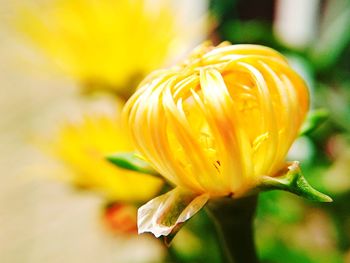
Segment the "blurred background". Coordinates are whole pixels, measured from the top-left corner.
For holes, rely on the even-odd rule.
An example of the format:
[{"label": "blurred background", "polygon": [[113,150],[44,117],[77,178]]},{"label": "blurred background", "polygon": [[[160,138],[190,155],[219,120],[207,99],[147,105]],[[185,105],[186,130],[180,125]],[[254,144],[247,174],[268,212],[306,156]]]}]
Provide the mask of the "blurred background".
[{"label": "blurred background", "polygon": [[[312,109],[325,108],[329,113],[329,118],[317,129],[298,139],[289,153],[290,160],[300,160],[306,177],[314,187],[331,196],[335,202],[328,204],[312,203],[287,193],[275,191],[261,194],[256,219],[256,241],[261,262],[282,263],[325,263],[350,262],[350,0],[344,0],[176,0],[49,0],[0,0],[0,146],[0,175],[3,182],[0,186],[0,261],[12,263],[69,262],[223,262],[215,231],[205,212],[201,212],[190,221],[174,240],[173,245],[168,251],[161,242],[148,235],[138,236],[135,231],[135,208],[163,190],[162,183],[146,176],[130,175],[128,183],[121,181],[123,172],[111,167],[101,159],[106,154],[129,149],[129,145],[124,139],[124,131],[117,125],[122,105],[145,75],[155,69],[173,64],[203,40],[210,39],[216,44],[224,40],[234,43],[252,43],[270,46],[286,55],[295,69],[302,75],[310,87]],[[139,187],[137,191],[123,193],[131,185]]]}]

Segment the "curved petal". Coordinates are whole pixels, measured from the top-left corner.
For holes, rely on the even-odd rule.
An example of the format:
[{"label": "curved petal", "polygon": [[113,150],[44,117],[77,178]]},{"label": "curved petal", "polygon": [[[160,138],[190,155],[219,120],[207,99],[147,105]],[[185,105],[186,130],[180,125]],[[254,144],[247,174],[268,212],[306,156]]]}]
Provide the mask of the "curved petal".
[{"label": "curved petal", "polygon": [[198,212],[207,202],[209,198],[209,194],[197,194],[178,187],[164,194],[153,199],[138,209],[138,230],[139,234],[147,232],[153,233],[156,237],[167,236],[179,230],[182,224]]}]

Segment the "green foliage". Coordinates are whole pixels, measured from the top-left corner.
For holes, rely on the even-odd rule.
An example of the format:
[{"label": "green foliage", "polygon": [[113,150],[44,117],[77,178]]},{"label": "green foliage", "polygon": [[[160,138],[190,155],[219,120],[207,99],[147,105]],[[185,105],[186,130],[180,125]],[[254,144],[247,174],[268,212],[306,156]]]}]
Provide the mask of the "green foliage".
[{"label": "green foliage", "polygon": [[134,153],[115,153],[117,154],[110,155],[105,158],[111,163],[121,168],[138,172],[143,173],[149,174],[157,176],[159,175],[149,164],[140,158]]},{"label": "green foliage", "polygon": [[221,249],[218,245],[219,241],[214,224],[205,211],[206,210],[202,210],[189,221],[177,235],[173,241],[172,245],[170,248],[170,254],[166,262],[193,263],[193,262],[200,263],[210,262],[213,263],[224,263]]},{"label": "green foliage", "polygon": [[270,46],[274,46],[275,44],[272,34],[271,26],[269,23],[256,20],[248,21],[233,20],[226,23],[222,26],[222,31],[226,38],[224,38],[235,44],[244,43],[257,43],[264,44]]},{"label": "green foliage", "polygon": [[329,113],[327,110],[323,109],[319,109],[311,111],[310,111],[302,127],[300,132],[300,136],[303,136],[308,134],[312,132],[313,131],[328,118],[329,114]]},{"label": "green foliage", "polygon": [[[323,192],[330,193],[334,199],[334,203],[320,204],[301,199],[288,193],[280,191],[272,191],[261,194],[258,207],[256,225],[256,234],[258,249],[262,262],[271,263],[300,263],[336,263],[344,262],[345,254],[350,253],[350,233],[349,229],[350,208],[349,204],[350,190],[350,125],[350,1],[346,0],[331,1],[321,7],[322,11],[319,15],[318,31],[315,39],[305,50],[294,50],[281,43],[275,38],[271,20],[254,18],[249,20],[242,20],[238,8],[244,1],[232,1],[230,6],[228,1],[212,0],[212,9],[219,20],[217,31],[221,39],[230,41],[234,43],[253,43],[267,45],[287,55],[291,64],[306,81],[311,88],[310,96],[313,108],[326,110],[329,114],[327,118],[325,112],[315,112],[309,116],[302,132],[313,146],[314,154],[307,162],[301,164],[307,179],[313,187]],[[318,241],[312,238],[309,245],[306,241],[296,241],[298,234],[309,231],[305,225],[306,221],[310,220],[310,225],[318,224],[317,219],[307,219],[311,215],[317,215],[322,219],[319,223],[319,234],[324,234],[325,247],[317,247],[314,243]],[[309,233],[310,238],[318,234]]]},{"label": "green foliage", "polygon": [[272,177],[268,176],[263,176],[262,179],[261,184],[259,187],[263,190],[282,190],[290,192],[310,200],[320,202],[332,202],[332,199],[328,196],[314,189],[307,181],[303,175],[300,169],[298,162],[294,162],[287,167],[283,172],[282,170],[280,175]]}]

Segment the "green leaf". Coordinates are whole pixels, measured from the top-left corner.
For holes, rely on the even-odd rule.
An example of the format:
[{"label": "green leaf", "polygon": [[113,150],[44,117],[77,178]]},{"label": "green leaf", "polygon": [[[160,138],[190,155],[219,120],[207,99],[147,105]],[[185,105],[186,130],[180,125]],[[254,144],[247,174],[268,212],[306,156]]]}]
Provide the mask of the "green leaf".
[{"label": "green leaf", "polygon": [[264,190],[276,190],[274,189],[284,190],[295,194],[310,200],[320,202],[332,202],[332,199],[328,196],[320,192],[315,189],[309,184],[305,178],[302,173],[298,162],[294,161],[285,168],[279,175],[275,177],[265,176],[262,177],[260,186],[258,187]]},{"label": "green leaf", "polygon": [[349,45],[350,41],[350,2],[346,0],[342,1],[330,1],[322,16],[323,24],[320,29],[318,40],[314,42],[313,46],[310,49],[310,58],[318,69],[324,71],[330,68],[338,63],[342,55]]},{"label": "green leaf", "polygon": [[121,168],[125,169],[153,175],[155,175],[159,176],[159,173],[152,168],[147,162],[143,160],[134,153],[132,152],[130,153],[117,153],[112,155],[106,156],[106,159],[111,163]]},{"label": "green leaf", "polygon": [[299,136],[302,136],[310,133],[316,129],[318,127],[328,118],[329,114],[329,112],[325,109],[319,109],[311,111],[308,115],[303,125],[299,134]]},{"label": "green leaf", "polygon": [[179,230],[185,221],[189,219],[199,211],[207,202],[210,196],[206,194],[199,195],[197,194],[178,187],[164,194],[153,199],[138,209],[138,233],[152,232],[156,237],[165,236],[164,240],[166,244],[170,243],[172,239]]}]

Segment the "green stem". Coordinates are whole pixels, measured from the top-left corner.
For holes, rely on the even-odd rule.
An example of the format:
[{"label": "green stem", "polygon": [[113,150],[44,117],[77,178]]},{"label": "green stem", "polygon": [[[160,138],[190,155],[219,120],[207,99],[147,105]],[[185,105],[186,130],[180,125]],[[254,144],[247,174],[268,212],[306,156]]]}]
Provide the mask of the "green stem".
[{"label": "green stem", "polygon": [[223,249],[227,256],[227,262],[232,263],[259,263],[256,253],[254,239],[254,233],[253,224],[257,201],[257,195],[238,199],[226,198],[222,198],[209,202],[208,207],[207,205],[210,214],[213,218],[220,236],[223,242]]}]

